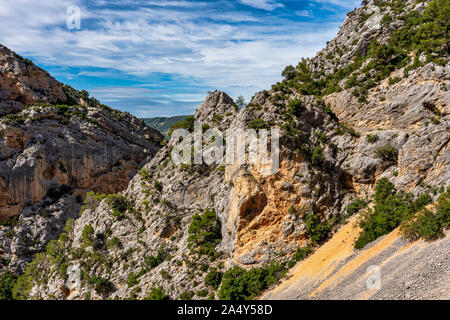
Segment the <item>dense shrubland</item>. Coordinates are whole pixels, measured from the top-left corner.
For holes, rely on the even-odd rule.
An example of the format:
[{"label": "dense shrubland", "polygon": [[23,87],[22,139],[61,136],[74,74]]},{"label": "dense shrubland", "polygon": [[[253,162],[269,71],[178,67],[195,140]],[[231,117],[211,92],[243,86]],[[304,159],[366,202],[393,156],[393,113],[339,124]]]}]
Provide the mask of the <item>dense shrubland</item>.
[{"label": "dense shrubland", "polygon": [[401,225],[401,230],[405,236],[412,239],[423,238],[427,240],[435,239],[443,235],[444,228],[448,228],[450,222],[449,203],[449,191],[441,194],[438,201],[436,212],[434,213],[424,208],[432,202],[430,194],[423,194],[413,201],[413,195],[396,190],[393,184],[386,178],[382,178],[377,183],[373,199],[374,207],[365,211],[362,215],[362,219],[360,225],[363,231],[355,243],[355,248],[360,249],[369,243],[384,235],[389,233],[396,228]]}]

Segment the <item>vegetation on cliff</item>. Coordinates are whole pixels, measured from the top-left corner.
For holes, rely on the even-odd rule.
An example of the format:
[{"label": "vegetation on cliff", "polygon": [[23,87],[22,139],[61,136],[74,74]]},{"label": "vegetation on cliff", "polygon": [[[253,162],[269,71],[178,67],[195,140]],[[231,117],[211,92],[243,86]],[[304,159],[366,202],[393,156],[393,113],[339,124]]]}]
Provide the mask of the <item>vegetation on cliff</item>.
[{"label": "vegetation on cliff", "polygon": [[434,213],[424,208],[432,202],[431,196],[427,193],[423,194],[415,200],[413,200],[413,195],[395,190],[395,186],[386,178],[382,178],[377,183],[373,199],[374,203],[374,208],[364,211],[360,225],[363,231],[355,243],[355,248],[360,249],[369,243],[390,232],[401,225],[401,229],[406,237],[413,239],[423,238],[426,240],[433,240],[443,235],[443,230],[449,227],[450,221],[450,209],[449,190],[441,194],[438,201],[436,212]]},{"label": "vegetation on cliff", "polygon": [[[347,79],[344,86],[345,89],[355,88],[354,95],[358,97],[361,102],[367,102],[367,93],[381,81],[387,78],[394,70],[406,67],[407,72],[427,63],[434,62],[441,65],[446,63],[445,57],[449,52],[450,35],[449,31],[450,27],[448,18],[450,10],[450,0],[432,0],[422,14],[414,10],[405,14],[399,15],[399,19],[403,22],[403,26],[393,32],[387,43],[380,43],[377,39],[373,39],[365,53],[357,53],[352,62],[345,67],[328,74],[323,72],[313,73],[310,69],[306,60],[302,60],[296,67],[288,66],[282,73],[285,79],[271,88],[276,91],[295,92],[305,95],[323,96],[344,90],[340,85],[341,80]],[[377,4],[383,9],[389,7],[401,13],[405,5],[403,0],[397,0],[392,2],[377,1]],[[419,58],[423,53],[427,61],[421,62]],[[413,53],[413,62],[409,53]],[[383,23],[387,23],[387,19],[384,19]]]}]

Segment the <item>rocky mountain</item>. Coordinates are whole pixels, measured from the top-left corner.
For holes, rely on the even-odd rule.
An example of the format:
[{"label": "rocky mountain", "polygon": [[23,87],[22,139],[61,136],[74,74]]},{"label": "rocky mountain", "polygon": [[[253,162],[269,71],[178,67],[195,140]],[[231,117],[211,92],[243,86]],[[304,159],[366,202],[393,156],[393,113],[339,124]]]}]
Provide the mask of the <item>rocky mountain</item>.
[{"label": "rocky mountain", "polygon": [[162,139],[161,135],[130,114],[111,109],[92,98],[85,92],[80,92],[55,80],[48,73],[4,47],[0,46],[0,228],[0,254],[3,268],[23,273],[27,261],[31,261],[33,255],[44,250],[50,240],[57,239],[63,228],[67,219],[76,217],[87,191],[111,194],[125,189],[133,176],[159,150]]},{"label": "rocky mountain", "polygon": [[2,77],[1,81],[0,112],[0,116],[18,112],[26,106],[35,103],[63,103],[67,102],[68,98],[64,92],[63,85],[50,76],[46,71],[36,66],[29,59],[24,59],[4,46],[0,45],[0,65]]},{"label": "rocky mountain", "polygon": [[174,116],[172,117],[163,117],[145,118],[141,119],[149,126],[157,130],[163,134],[167,136],[168,133],[173,124],[177,122],[185,120],[187,116]]},{"label": "rocky mountain", "polygon": [[[170,155],[177,141],[171,139],[134,177],[122,193],[108,195],[89,193],[77,219],[69,220],[59,239],[50,242],[45,253],[38,253],[11,290],[15,299],[254,299],[281,280],[281,286],[267,292],[265,298],[399,298],[398,290],[411,278],[394,276],[404,274],[407,266],[419,265],[418,273],[434,281],[422,281],[410,298],[441,298],[446,289],[450,259],[447,248],[450,204],[449,183],[450,179],[449,50],[448,0],[410,1],[371,0],[349,13],[337,37],[313,58],[302,60],[296,67],[288,66],[282,73],[284,79],[269,90],[257,93],[245,108],[239,109],[225,92],[212,92],[197,109],[194,116],[175,126],[189,131],[193,136],[193,120],[201,121],[203,129],[280,128],[280,169],[276,174],[264,175],[260,163],[247,165],[215,164],[175,165]],[[352,287],[354,278],[360,284],[367,275],[361,273],[367,263],[377,264],[386,271],[390,284],[372,292]],[[416,258],[429,257],[431,262],[418,264]],[[439,272],[430,272],[434,262],[439,263]],[[432,285],[435,295],[426,295],[427,287]],[[337,279],[344,279],[345,285],[339,287]],[[291,267],[290,279],[283,278]]]}]

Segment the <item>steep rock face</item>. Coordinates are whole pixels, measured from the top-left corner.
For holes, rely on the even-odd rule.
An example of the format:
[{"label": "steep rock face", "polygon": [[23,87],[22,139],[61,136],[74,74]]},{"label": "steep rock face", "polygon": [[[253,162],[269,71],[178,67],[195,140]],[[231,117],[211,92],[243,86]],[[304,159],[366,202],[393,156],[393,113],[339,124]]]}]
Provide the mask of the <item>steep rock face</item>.
[{"label": "steep rock face", "polygon": [[[144,298],[151,288],[158,286],[172,297],[177,298],[187,291],[199,292],[206,290],[213,294],[203,283],[207,272],[202,266],[221,269],[236,265],[260,265],[273,261],[288,259],[288,255],[280,256],[280,251],[290,255],[301,245],[308,242],[302,215],[307,211],[314,211],[325,219],[338,216],[341,211],[340,203],[349,199],[343,192],[338,169],[332,155],[336,150],[329,146],[324,151],[324,165],[330,172],[319,166],[312,166],[306,156],[299,153],[294,146],[283,140],[279,173],[271,176],[262,175],[259,165],[188,165],[176,166],[169,157],[174,144],[173,140],[149,162],[131,182],[122,199],[128,204],[123,210],[124,217],[120,219],[114,217],[114,203],[106,198],[96,207],[86,210],[69,231],[70,239],[61,250],[69,252],[65,256],[70,266],[80,269],[85,276],[82,286],[74,286],[52,272],[46,284],[35,287],[29,294],[35,297],[55,296],[59,298],[80,299],[89,296],[93,297]],[[244,127],[254,119],[264,114],[265,120],[282,123],[285,116],[282,106],[276,105],[267,100],[267,109],[273,109],[273,113],[251,108],[238,111],[230,98],[224,93],[216,91],[207,97],[196,113],[196,120],[202,121],[204,116],[216,120],[208,123],[213,127],[220,128],[231,122],[230,128]],[[206,209],[215,210],[221,231],[221,241],[215,250],[218,256],[199,255],[192,251],[190,226],[195,214],[202,213]],[[313,105],[313,99],[297,97],[304,100],[304,117],[296,118],[296,128],[303,128],[305,141],[318,141],[318,135],[313,133],[322,126],[337,128],[337,123],[319,107]],[[102,239],[101,251],[105,258],[103,267],[90,259],[91,248],[85,249],[83,236],[86,226],[92,226],[94,238]],[[106,274],[112,274],[108,278],[111,288],[107,293],[98,292],[87,285],[89,279],[96,276],[105,278]],[[156,265],[148,264],[149,258],[159,256],[166,257]],[[53,270],[52,266],[43,261],[37,267]],[[78,250],[89,250],[83,259],[77,257]],[[112,240],[121,244],[115,247],[105,245]],[[228,116],[219,117],[224,111]],[[137,282],[129,282],[135,276]]]},{"label": "steep rock face", "polygon": [[[86,192],[91,190],[96,192],[109,194],[124,190],[133,176],[158,151],[162,138],[160,134],[129,114],[114,110],[102,105],[82,92],[78,92],[56,81],[43,70],[24,60],[5,48],[1,46],[1,59],[0,90],[4,99],[0,102],[0,220],[0,253],[5,264],[14,271],[23,271],[26,263],[30,261],[33,254],[43,250],[48,241],[57,238],[64,226],[67,219],[76,217]],[[70,105],[56,105],[64,101]]]},{"label": "steep rock face", "polygon": [[[387,177],[403,190],[417,194],[446,184],[450,177],[448,171],[448,155],[450,87],[448,54],[429,53],[411,50],[404,58],[404,62],[395,61],[401,54],[397,52],[389,58],[385,58],[386,69],[374,67],[371,63],[383,61],[379,57],[390,48],[403,45],[397,32],[408,27],[410,17],[423,15],[431,1],[364,1],[364,6],[349,13],[338,34],[316,57],[305,61],[314,79],[330,77],[335,80],[322,92],[324,102],[345,127],[350,126],[358,136],[352,143],[348,138],[337,139],[335,143],[341,151],[338,155],[350,189],[372,185],[381,177]],[[390,162],[376,154],[384,146],[394,146],[399,156]],[[435,56],[440,56],[442,60],[438,63],[430,62]],[[412,36],[413,26],[403,32]],[[328,94],[326,89],[337,92]],[[393,68],[390,64],[397,64],[398,68]],[[296,70],[302,70],[300,63]],[[380,69],[385,73],[381,76]]]},{"label": "steep rock face", "polygon": [[[424,59],[421,66],[414,66],[405,74],[404,65],[380,76],[373,56],[364,56],[362,63],[340,73],[357,59],[357,55],[373,52],[374,40],[384,43],[405,23],[399,17],[414,10],[421,13],[430,1],[367,1],[365,5],[349,14],[336,39],[315,57],[285,71],[286,80],[273,86],[271,90],[257,93],[245,108],[237,110],[231,99],[224,93],[217,91],[209,95],[196,111],[195,118],[209,127],[236,130],[240,128],[262,129],[277,126],[281,129],[280,171],[272,175],[261,175],[261,165],[175,165],[169,157],[176,141],[170,141],[134,178],[119,198],[97,199],[67,230],[67,234],[47,253],[38,257],[26,274],[39,276],[28,280],[24,297],[69,299],[144,298],[153,288],[160,288],[172,298],[216,296],[218,291],[205,284],[206,273],[213,268],[225,271],[236,265],[248,269],[274,262],[284,263],[293,256],[297,248],[307,245],[317,249],[328,233],[334,233],[349,215],[347,209],[356,197],[369,199],[379,178],[388,177],[399,190],[410,192],[415,196],[427,192],[436,201],[438,188],[447,187],[450,180],[448,145],[450,118],[448,114],[448,55],[443,55],[444,62]],[[204,220],[220,229],[220,237],[213,231],[206,248],[195,232]],[[353,243],[357,236],[344,231],[344,238],[349,241],[345,254],[358,256]],[[66,267],[81,271],[80,282],[67,281]],[[382,20],[391,13],[394,19],[387,24]],[[208,220],[207,214],[214,210],[216,217]],[[356,78],[358,84],[345,88],[347,82],[354,83]],[[319,232],[310,229],[315,222]],[[314,223],[308,219],[312,216],[317,217]]]},{"label": "steep rock face", "polygon": [[[47,196],[50,191],[56,192],[63,186],[71,188],[89,189],[102,193],[111,193],[124,189],[143,161],[148,161],[150,156],[157,152],[159,135],[129,115],[88,107],[84,108],[87,119],[74,116],[67,118],[57,108],[50,106],[34,106],[15,115],[19,121],[15,122],[3,120],[0,128],[3,138],[0,142],[1,150],[0,219],[4,219],[18,214],[24,205],[33,204]],[[73,107],[74,111],[81,107]]]},{"label": "steep rock face", "polygon": [[[193,266],[208,264],[212,267],[218,265],[228,254],[218,261],[209,261],[208,256],[195,257],[188,248],[188,228],[194,214],[209,208],[215,208],[221,220],[226,219],[225,214],[231,186],[223,180],[224,173],[216,166],[197,165],[177,167],[170,159],[170,153],[174,142],[172,141],[160,151],[131,181],[128,188],[122,195],[128,205],[123,218],[118,219],[113,216],[114,207],[107,198],[91,209],[85,210],[70,232],[71,240],[66,244],[71,252],[68,256],[69,264],[86,273],[86,277],[93,277],[96,269],[111,273],[108,279],[112,289],[105,293],[93,291],[88,287],[67,284],[64,278],[50,276],[47,284],[34,288],[30,294],[42,297],[50,295],[60,298],[81,299],[89,295],[93,298],[101,298],[108,295],[120,298],[136,297],[143,298],[154,284],[164,278],[171,278],[171,282],[161,283],[162,288],[177,296],[195,287],[205,289],[204,285],[198,283]],[[93,226],[95,233],[94,237],[101,238],[104,244],[110,239],[118,239],[117,246],[103,246],[102,252],[106,264],[102,266],[90,258],[91,249],[87,248],[86,258],[94,264],[87,266],[83,259],[78,259],[71,254],[83,249],[83,231],[87,225]],[[223,251],[232,252],[228,247],[231,242],[224,223],[220,225],[225,236],[222,242]],[[129,279],[138,274],[138,283],[127,284]],[[211,111],[216,107],[206,102],[202,107]],[[210,96],[212,103],[217,100]]]},{"label": "steep rock face", "polygon": [[[353,95],[350,89],[327,96],[325,101],[331,105],[333,111],[341,121],[345,122],[361,131],[381,129],[393,129],[416,130],[422,127],[433,116],[449,116],[450,91],[444,90],[449,84],[450,65],[440,66],[427,65],[413,72],[407,77],[395,84],[389,85],[389,79],[385,80],[368,95],[368,104],[362,104]],[[392,77],[403,76],[403,69],[392,73]]]}]

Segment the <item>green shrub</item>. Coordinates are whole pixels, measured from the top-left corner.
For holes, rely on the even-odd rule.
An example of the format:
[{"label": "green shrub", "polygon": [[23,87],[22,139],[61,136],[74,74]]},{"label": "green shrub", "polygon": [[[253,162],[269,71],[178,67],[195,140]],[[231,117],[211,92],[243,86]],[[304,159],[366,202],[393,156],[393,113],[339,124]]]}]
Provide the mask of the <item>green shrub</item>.
[{"label": "green shrub", "polygon": [[221,287],[218,294],[220,299],[225,300],[249,300],[254,298],[261,294],[261,292],[279,281],[285,274],[287,270],[283,265],[272,264],[263,267],[250,269],[249,272],[237,266],[236,266],[224,273]]},{"label": "green shrub", "polygon": [[160,264],[164,261],[166,255],[164,250],[161,247],[158,251],[156,256],[149,256],[145,257],[144,262],[148,267],[153,268],[159,265]]},{"label": "green shrub", "polygon": [[196,295],[200,297],[206,297],[208,294],[209,293],[208,290],[205,289],[197,291]]},{"label": "green shrub", "polygon": [[19,216],[12,216],[0,223],[0,226],[11,227],[15,227],[18,223],[19,220]]},{"label": "green shrub", "polygon": [[355,74],[354,76],[352,76],[346,81],[345,86],[344,88],[347,89],[352,88],[358,85],[359,83]]},{"label": "green shrub", "polygon": [[269,129],[269,127],[262,119],[258,118],[257,119],[251,120],[248,125],[249,128],[257,130],[264,129]]},{"label": "green shrub", "polygon": [[311,254],[312,250],[312,249],[309,245],[302,247],[303,248],[298,248],[296,252],[293,257],[294,260],[298,262],[305,259],[306,258]]},{"label": "green shrub", "polygon": [[112,211],[112,216],[116,218],[118,220],[122,220],[125,216],[126,210],[131,208],[130,207],[125,197],[121,195],[117,194],[111,194],[106,197],[106,201],[109,206],[111,207]]},{"label": "green shrub", "polygon": [[382,26],[383,25],[389,24],[392,20],[392,18],[390,14],[385,14],[382,19],[381,22]]},{"label": "green shrub", "polygon": [[103,295],[107,295],[111,292],[113,291],[113,286],[111,282],[107,279],[96,276],[94,276],[89,278],[88,283],[91,287],[92,286],[97,293]]},{"label": "green shrub", "polygon": [[360,18],[359,23],[360,26],[368,20],[374,13],[375,12],[365,13],[364,12],[360,14]]},{"label": "green shrub", "polygon": [[10,113],[12,114],[8,114],[0,118],[1,121],[5,124],[11,126],[16,126],[22,124],[27,120],[27,116],[25,115],[19,114],[21,113],[16,114]]},{"label": "green shrub", "polygon": [[184,292],[180,295],[180,299],[183,300],[192,300],[192,299],[195,295],[195,293],[191,291],[186,291],[188,292]]},{"label": "green shrub", "polygon": [[136,274],[132,272],[128,275],[126,283],[128,287],[129,288],[130,288],[138,284],[139,282],[139,276]]},{"label": "green shrub", "polygon": [[374,144],[372,143],[376,143],[379,139],[380,138],[376,135],[374,135],[368,134],[366,137],[366,138],[368,142]]},{"label": "green shrub", "polygon": [[152,175],[144,168],[142,168],[142,169],[138,171],[138,173],[142,178],[143,179],[147,182],[150,182],[152,177]]},{"label": "green shrub", "polygon": [[198,248],[198,254],[203,255],[215,255],[215,248],[220,242],[222,238],[220,228],[219,222],[216,215],[215,210],[208,209],[200,216],[197,212],[193,217],[190,225],[188,231],[189,235],[188,240],[188,247],[191,249]]},{"label": "green shrub", "polygon": [[87,192],[85,199],[81,208],[79,212],[80,216],[85,211],[89,209],[94,210],[106,196],[106,195],[96,193],[91,191],[92,192]]},{"label": "green shrub", "polygon": [[8,266],[10,262],[10,259],[3,257],[0,256],[0,268]]},{"label": "green shrub", "polygon": [[360,137],[360,133],[356,131],[356,130],[346,123],[343,122],[339,124],[339,126],[342,131],[347,133],[354,137]]},{"label": "green shrub", "polygon": [[212,118],[212,122],[216,123],[220,123],[224,118],[223,115],[218,114],[214,114],[214,116]]},{"label": "green shrub", "polygon": [[301,115],[301,114],[304,109],[300,100],[296,99],[292,100],[291,99],[288,103],[288,110],[290,114],[297,116],[297,117]]},{"label": "green shrub", "polygon": [[322,222],[320,218],[317,214],[311,213],[306,213],[303,218],[306,226],[306,233],[314,242],[319,244],[323,242],[323,241],[327,239],[332,227],[330,223],[326,221]]},{"label": "green shrub", "polygon": [[213,268],[208,273],[205,278],[205,285],[209,286],[215,289],[216,290],[218,289],[222,280],[223,274],[223,273],[219,271],[215,268]]},{"label": "green shrub", "polygon": [[12,291],[17,281],[17,275],[9,271],[6,271],[1,275],[0,280],[0,301],[3,300],[11,300],[13,299],[13,295]]},{"label": "green shrub", "polygon": [[25,300],[29,299],[29,294],[35,283],[45,284],[47,277],[46,271],[49,269],[46,269],[48,262],[45,253],[38,253],[32,262],[28,264],[23,275],[20,275],[17,280],[17,281],[12,290],[13,298],[15,300]]},{"label": "green shrub", "polygon": [[397,83],[401,81],[401,78],[399,77],[392,77],[394,78],[389,78],[389,82],[388,80],[389,85],[392,85]]},{"label": "green shrub", "polygon": [[157,191],[161,192],[163,190],[163,186],[161,182],[157,181],[154,182],[154,187]]},{"label": "green shrub", "polygon": [[114,238],[109,239],[106,243],[107,248],[110,250],[118,249],[122,247],[122,243],[121,242],[117,237],[112,237]]},{"label": "green shrub", "polygon": [[145,299],[146,300],[168,300],[168,296],[165,294],[161,288],[158,288],[152,287],[149,292],[149,293]]},{"label": "green shrub", "polygon": [[[346,79],[346,88],[359,86],[357,93],[362,103],[367,103],[367,92],[382,80],[386,79],[395,70],[406,66],[407,71],[418,67],[421,63],[417,58],[413,64],[407,66],[410,60],[410,53],[414,51],[416,58],[425,52],[428,62],[435,62],[444,66],[446,62],[444,58],[450,51],[448,25],[449,0],[432,0],[422,14],[414,10],[403,16],[404,4],[401,0],[391,4],[392,10],[404,21],[402,27],[396,29],[386,43],[379,43],[375,38],[370,42],[369,49],[363,52],[358,52],[353,58],[353,62],[342,68],[337,68],[335,72],[327,75],[322,72],[312,73],[306,60],[302,60],[295,69],[289,66],[283,72],[284,80],[271,88],[277,91],[287,91],[295,89],[299,94],[320,96],[328,95],[341,90],[338,84],[341,80]],[[374,76],[372,81],[358,82],[355,73],[359,69],[362,73],[373,72]],[[382,18],[381,24],[390,24],[391,18],[388,14]],[[360,20],[362,24],[371,14],[362,14]],[[331,52],[324,57],[329,60],[333,59],[335,55]],[[358,41],[354,40],[353,45],[356,45]],[[341,50],[336,50],[337,55]],[[365,67],[361,68],[365,62]]]},{"label": "green shrub", "polygon": [[185,118],[185,120],[182,120],[177,122],[172,125],[168,134],[170,136],[174,130],[181,129],[185,129],[189,131],[189,132],[193,132],[194,130],[194,124],[195,120],[194,116],[190,115]]},{"label": "green shrub", "polygon": [[409,220],[402,222],[400,229],[403,235],[407,238],[414,240],[421,238],[427,241],[435,240],[444,236],[444,230],[450,227],[450,191],[446,191],[448,193],[440,195],[436,209],[434,213],[428,210],[423,210]]},{"label": "green shrub", "polygon": [[27,275],[21,275],[17,280],[17,281],[12,290],[13,300],[26,300],[29,298],[29,294],[33,286],[33,278]]},{"label": "green shrub", "polygon": [[413,40],[417,49],[422,50],[428,53],[435,53],[440,55],[444,55],[449,52],[449,22],[448,18],[450,9],[450,2],[447,0],[432,0],[425,10],[420,20],[421,24],[419,28],[416,31]]},{"label": "green shrub", "polygon": [[376,149],[375,152],[376,157],[380,158],[381,159],[386,162],[392,163],[396,163],[398,158],[398,150],[389,143],[385,145]]},{"label": "green shrub", "polygon": [[93,246],[94,244],[94,229],[92,225],[89,224],[84,227],[82,232],[81,239],[83,246],[87,247],[88,246]]},{"label": "green shrub", "polygon": [[321,164],[325,158],[323,152],[323,148],[320,146],[315,146],[312,152],[311,159],[311,164],[315,166],[317,166]]},{"label": "green shrub", "polygon": [[368,203],[364,200],[360,198],[356,198],[347,208],[347,213],[350,215],[352,215],[362,209],[366,207]]},{"label": "green shrub", "polygon": [[390,232],[400,225],[402,221],[409,219],[418,211],[422,209],[426,205],[432,201],[430,195],[423,195],[415,201],[412,201],[412,195],[396,192],[393,184],[386,178],[383,178],[378,181],[375,189],[374,202],[374,206],[373,210],[369,210],[364,214],[360,224],[363,231],[355,243],[355,248],[360,249],[380,237]]}]

